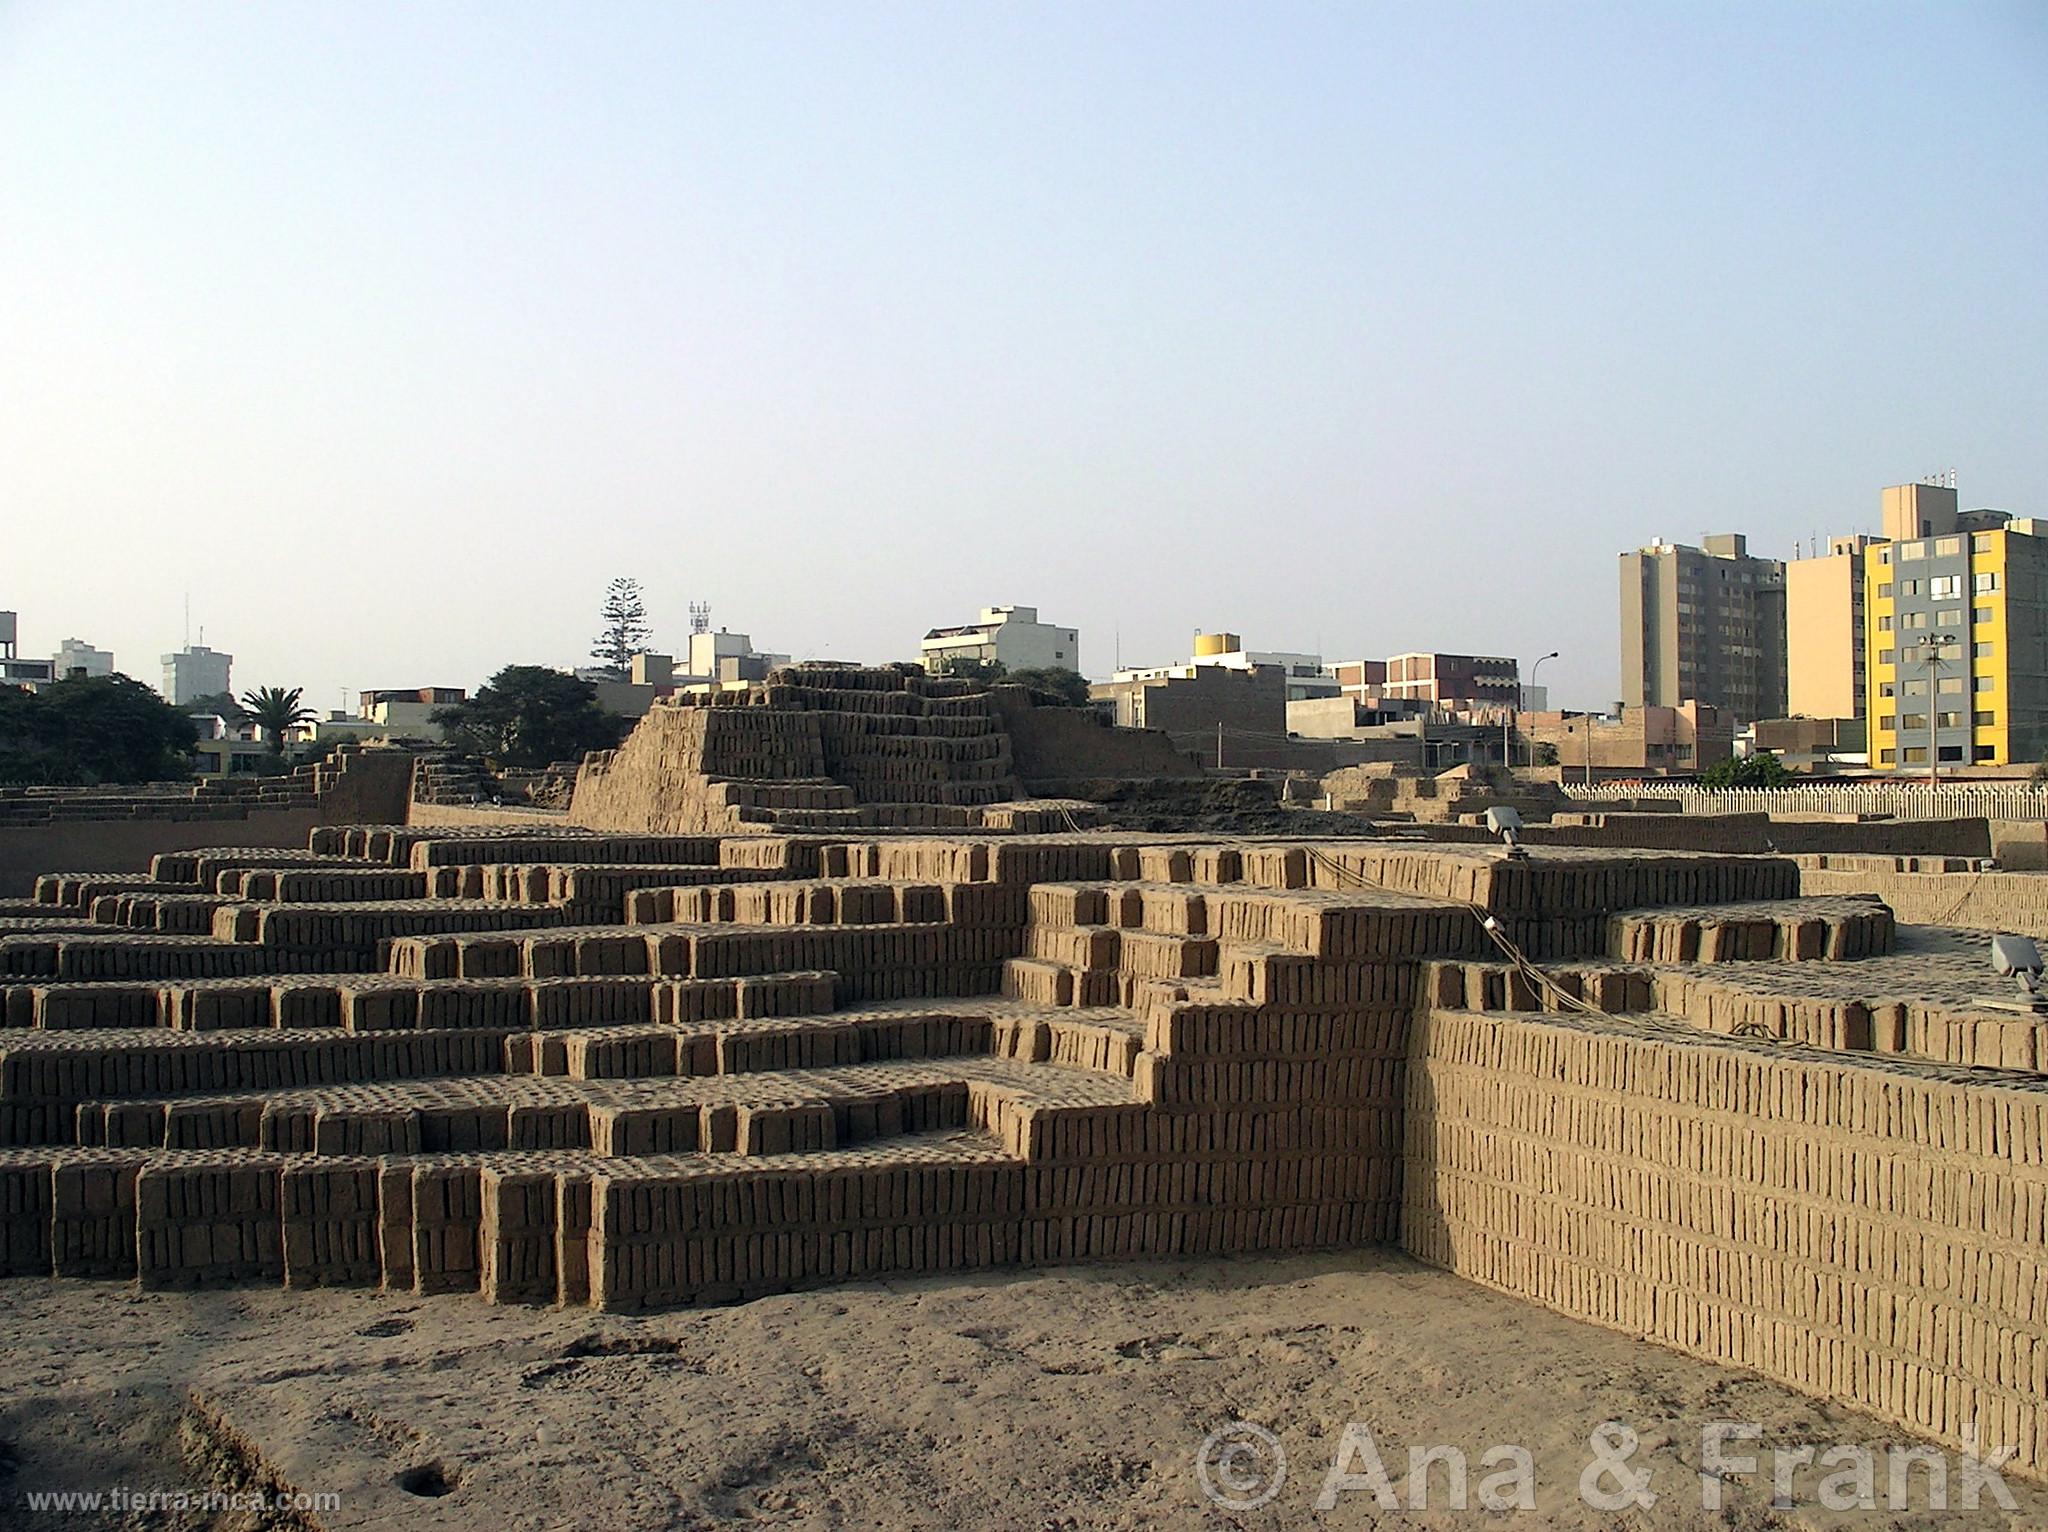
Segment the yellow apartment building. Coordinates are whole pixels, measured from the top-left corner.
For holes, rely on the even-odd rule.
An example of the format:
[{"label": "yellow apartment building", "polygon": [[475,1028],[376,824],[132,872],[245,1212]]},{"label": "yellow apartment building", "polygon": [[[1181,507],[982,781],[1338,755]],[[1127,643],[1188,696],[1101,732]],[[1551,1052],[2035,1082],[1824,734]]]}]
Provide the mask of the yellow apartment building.
[{"label": "yellow apartment building", "polygon": [[1913,484],[1885,490],[1885,531],[1892,540],[1863,548],[1866,699],[1871,763],[1880,770],[1925,771],[1932,757],[1939,766],[2001,766],[2038,761],[2048,752],[2048,523],[2013,519],[1997,511],[1956,512],[1953,488]]}]

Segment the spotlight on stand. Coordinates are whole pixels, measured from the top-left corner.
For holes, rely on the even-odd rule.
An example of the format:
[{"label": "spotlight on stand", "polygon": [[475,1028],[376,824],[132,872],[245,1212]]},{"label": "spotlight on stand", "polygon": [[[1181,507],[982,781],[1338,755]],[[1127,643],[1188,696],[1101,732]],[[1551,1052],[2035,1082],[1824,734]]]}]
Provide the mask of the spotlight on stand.
[{"label": "spotlight on stand", "polygon": [[2036,1014],[2048,1014],[2048,997],[2042,994],[2038,982],[2044,968],[2043,957],[2035,941],[2025,936],[2001,933],[1993,937],[1990,954],[1992,966],[1998,975],[2014,979],[2025,1002],[2025,1009]]},{"label": "spotlight on stand", "polygon": [[1528,853],[1519,846],[1519,833],[1524,825],[1518,810],[1508,806],[1495,806],[1486,811],[1485,822],[1488,829],[1501,837],[1507,848],[1508,859],[1525,859]]}]

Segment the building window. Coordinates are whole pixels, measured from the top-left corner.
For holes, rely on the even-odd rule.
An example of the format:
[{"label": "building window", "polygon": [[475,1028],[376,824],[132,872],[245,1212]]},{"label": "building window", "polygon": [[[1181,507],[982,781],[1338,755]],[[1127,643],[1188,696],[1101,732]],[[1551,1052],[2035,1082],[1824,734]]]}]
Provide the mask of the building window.
[{"label": "building window", "polygon": [[1915,596],[1921,593],[1922,582],[1918,580],[1908,580],[1900,582],[1900,594],[1907,596]]},{"label": "building window", "polygon": [[1977,573],[1973,578],[1973,591],[1980,593],[1995,592],[2001,588],[2000,575],[1995,571]]},{"label": "building window", "polygon": [[1879,759],[1881,764],[1890,764],[1894,762],[1896,751],[1891,748],[1884,748],[1879,751]]},{"label": "building window", "polygon": [[1972,645],[1972,657],[1981,658],[1993,657],[1995,651],[1995,644],[1988,642],[1979,642]]},{"label": "building window", "polygon": [[1959,762],[1963,760],[1965,755],[1965,747],[1960,745],[1944,745],[1939,747],[1939,759],[1943,761],[1952,761]]},{"label": "building window", "polygon": [[1928,625],[1927,613],[1923,611],[1917,611],[1904,614],[1903,626],[1908,629],[1915,630],[1925,629]]},{"label": "building window", "polygon": [[1990,676],[1980,676],[1975,678],[1974,688],[1978,693],[1989,692],[1995,689],[1995,679]]},{"label": "building window", "polygon": [[1992,538],[1990,534],[1984,533],[1973,534],[1971,541],[1973,551],[1981,553],[1992,551]]},{"label": "building window", "polygon": [[1886,666],[1894,664],[1896,659],[1896,651],[1891,649],[1885,649],[1878,652],[1877,661],[1879,665]]},{"label": "building window", "polygon": [[1903,761],[1908,764],[1916,764],[1925,763],[1927,757],[1926,748],[1922,746],[1914,746],[1905,748],[1903,755]]},{"label": "building window", "polygon": [[1939,688],[1940,693],[1962,693],[1965,689],[1965,678],[1960,676],[1940,677]]},{"label": "building window", "polygon": [[1878,630],[1888,632],[1893,630],[1893,617],[1889,614],[1881,614],[1878,619]]},{"label": "building window", "polygon": [[1979,727],[1991,727],[1996,725],[1996,711],[1983,710],[1974,712],[1973,717],[1973,725]]},{"label": "building window", "polygon": [[1936,714],[1937,728],[1953,728],[1961,726],[1961,713],[1952,711],[1943,711]]},{"label": "building window", "polygon": [[1923,560],[1927,555],[1927,545],[1923,540],[1899,544],[1898,557],[1902,562],[1906,561]]},{"label": "building window", "polygon": [[1882,583],[1877,588],[1876,594],[1878,599],[1891,599],[1895,590],[1891,583]]},{"label": "building window", "polygon": [[1941,627],[1958,627],[1963,625],[1964,615],[1962,607],[1944,609],[1938,612],[1936,618],[1937,625]]},{"label": "building window", "polygon": [[1892,561],[1891,556],[1891,552],[1889,548],[1880,548],[1878,551],[1878,562],[1882,565],[1889,565]]},{"label": "building window", "polygon": [[1980,625],[1987,624],[1992,621],[1992,609],[1988,607],[1976,607],[1973,612],[1973,623]]},{"label": "building window", "polygon": [[1923,679],[1905,681],[1902,685],[1903,695],[1910,697],[1924,697],[1927,693],[1927,682]]},{"label": "building window", "polygon": [[1880,697],[1889,698],[1896,696],[1896,684],[1892,682],[1882,682],[1879,688]]},{"label": "building window", "polygon": [[1890,714],[1880,714],[1876,720],[1876,726],[1879,732],[1895,732],[1896,724],[1895,717]]},{"label": "building window", "polygon": [[1924,730],[1927,725],[1926,714],[1904,714],[1899,718],[1900,728],[1905,731]]},{"label": "building window", "polygon": [[1936,556],[1947,556],[1959,554],[1962,550],[1961,538],[1958,536],[1942,537],[1936,542],[1935,549]]},{"label": "building window", "polygon": [[1928,582],[1928,592],[1931,598],[1936,600],[1957,599],[1962,595],[1962,575],[1934,576]]}]

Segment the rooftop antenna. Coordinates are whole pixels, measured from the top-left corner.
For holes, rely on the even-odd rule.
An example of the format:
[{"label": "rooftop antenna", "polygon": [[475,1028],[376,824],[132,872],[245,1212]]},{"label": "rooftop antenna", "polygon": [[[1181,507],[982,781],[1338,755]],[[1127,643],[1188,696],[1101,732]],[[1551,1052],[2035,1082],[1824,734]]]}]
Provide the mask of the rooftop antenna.
[{"label": "rooftop antenna", "polygon": [[189,651],[191,640],[190,603],[189,587],[184,595],[183,647]]},{"label": "rooftop antenna", "polygon": [[709,632],[711,608],[709,602],[691,602],[689,608],[692,635]]}]

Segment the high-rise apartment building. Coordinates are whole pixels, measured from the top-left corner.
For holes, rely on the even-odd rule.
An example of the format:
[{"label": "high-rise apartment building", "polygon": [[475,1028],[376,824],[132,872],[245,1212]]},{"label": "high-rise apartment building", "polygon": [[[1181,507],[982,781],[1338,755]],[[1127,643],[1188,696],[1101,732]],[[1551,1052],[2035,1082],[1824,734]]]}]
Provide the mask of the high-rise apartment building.
[{"label": "high-rise apartment building", "polygon": [[1787,709],[1790,716],[1817,719],[1853,719],[1865,717],[1867,684],[1864,551],[1876,540],[1866,535],[1830,539],[1828,554],[1790,561],[1785,567]]},{"label": "high-rise apartment building", "polygon": [[197,698],[230,690],[231,654],[214,651],[201,643],[162,657],[163,675],[162,693],[172,703],[181,706]]},{"label": "high-rise apartment building", "polygon": [[1884,526],[1891,539],[1865,551],[1868,740],[1874,767],[1910,771],[1939,766],[2004,765],[2041,760],[2048,749],[2048,522],[2014,519],[1999,510],[1958,511],[1953,487],[1918,484],[1884,490]]},{"label": "high-rise apartment building", "polygon": [[1621,700],[1626,707],[1675,707],[1689,701],[1705,702],[1731,715],[1737,724],[1784,716],[1787,710],[1785,566],[1779,561],[1748,556],[1743,535],[1725,534],[1704,538],[1702,548],[1658,542],[1620,556],[1621,655]]}]

